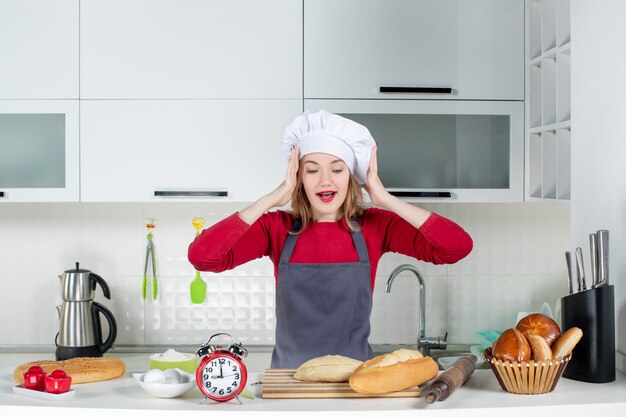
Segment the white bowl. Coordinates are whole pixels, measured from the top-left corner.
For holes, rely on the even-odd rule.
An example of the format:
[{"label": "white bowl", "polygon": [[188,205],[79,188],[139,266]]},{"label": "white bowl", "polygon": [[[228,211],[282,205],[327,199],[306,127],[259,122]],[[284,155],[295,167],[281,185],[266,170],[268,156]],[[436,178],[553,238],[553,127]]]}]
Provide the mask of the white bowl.
[{"label": "white bowl", "polygon": [[145,373],[133,373],[133,377],[144,391],[158,398],[175,398],[191,390],[196,384],[195,376],[179,369],[174,370],[179,373],[182,382],[177,384],[165,383],[148,383],[144,382]]}]

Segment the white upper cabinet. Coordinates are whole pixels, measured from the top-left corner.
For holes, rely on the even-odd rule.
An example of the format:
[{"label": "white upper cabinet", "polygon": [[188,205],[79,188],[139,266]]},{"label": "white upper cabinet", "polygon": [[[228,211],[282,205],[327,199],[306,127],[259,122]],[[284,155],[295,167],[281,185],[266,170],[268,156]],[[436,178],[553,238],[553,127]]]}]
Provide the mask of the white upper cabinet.
[{"label": "white upper cabinet", "polygon": [[0,100],[0,202],[79,202],[79,100]]},{"label": "white upper cabinet", "polygon": [[80,9],[81,61],[81,99],[114,99],[231,98],[244,99],[267,98],[302,98],[302,1],[284,0],[184,0],[82,0]]},{"label": "white upper cabinet", "polygon": [[81,202],[149,202],[176,199],[198,199],[214,201],[255,201],[275,188],[283,181],[287,165],[282,156],[282,136],[288,123],[302,111],[302,100],[81,100]]},{"label": "white upper cabinet", "polygon": [[79,70],[79,0],[1,0],[0,8],[0,99],[77,99],[79,88],[78,74]]},{"label": "white upper cabinet", "polygon": [[324,109],[351,119],[367,127],[377,143],[378,173],[382,182],[390,193],[411,202],[523,202],[524,120],[524,103],[515,101],[400,100],[305,100],[305,109],[314,111]]},{"label": "white upper cabinet", "polygon": [[[353,98],[357,99],[412,98],[472,100],[524,100],[524,0],[304,0],[304,98]],[[381,87],[401,88],[400,92],[380,92]],[[450,89],[450,93],[431,93],[430,88]],[[408,88],[426,88],[425,92],[404,92]]]},{"label": "white upper cabinet", "polygon": [[571,67],[570,0],[532,0],[528,2],[527,26],[528,30],[527,65],[527,89],[526,112],[527,116],[526,163],[526,201],[569,202],[571,195],[571,142],[572,134],[571,111]]}]

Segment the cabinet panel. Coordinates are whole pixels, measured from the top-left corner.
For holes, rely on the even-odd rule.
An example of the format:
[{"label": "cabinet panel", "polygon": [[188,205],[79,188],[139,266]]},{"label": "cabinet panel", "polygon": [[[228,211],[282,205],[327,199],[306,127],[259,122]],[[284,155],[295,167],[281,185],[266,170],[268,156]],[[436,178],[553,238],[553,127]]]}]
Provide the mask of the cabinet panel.
[{"label": "cabinet panel", "polygon": [[301,100],[121,100],[90,100],[81,102],[81,200],[89,202],[139,202],[162,201],[165,197],[155,197],[155,191],[180,193],[190,191],[227,191],[228,197],[213,196],[213,201],[254,201],[275,188],[284,178],[286,163],[282,157],[281,138],[288,123],[303,110]]},{"label": "cabinet panel", "polygon": [[0,99],[78,99],[79,45],[79,0],[1,0],[0,5],[0,78],[1,82]]},{"label": "cabinet panel", "polygon": [[527,74],[526,108],[527,112],[526,177],[526,201],[537,201],[567,202],[571,196],[570,167],[571,102],[571,85],[570,0],[529,0],[526,26],[528,31],[526,64],[528,69]]},{"label": "cabinet panel", "polygon": [[105,1],[83,0],[81,4],[81,98],[131,98],[302,98],[302,5],[300,1],[280,0],[255,1],[251,0],[188,0],[183,2],[175,0],[109,0]]},{"label": "cabinet panel", "polygon": [[514,202],[523,200],[523,166],[524,154],[523,131],[523,102],[481,102],[418,100],[305,100],[305,109],[314,110],[324,109],[344,116],[360,123],[368,128],[378,144],[378,165],[380,178],[389,191],[410,201],[481,202]]},{"label": "cabinet panel", "polygon": [[[410,98],[524,100],[524,0],[438,0],[305,0],[304,13],[304,36],[305,98]],[[411,87],[451,87],[452,94],[422,94],[380,93],[379,89],[384,86]]]},{"label": "cabinet panel", "polygon": [[19,202],[79,201],[79,149],[78,100],[0,100],[0,201]]}]

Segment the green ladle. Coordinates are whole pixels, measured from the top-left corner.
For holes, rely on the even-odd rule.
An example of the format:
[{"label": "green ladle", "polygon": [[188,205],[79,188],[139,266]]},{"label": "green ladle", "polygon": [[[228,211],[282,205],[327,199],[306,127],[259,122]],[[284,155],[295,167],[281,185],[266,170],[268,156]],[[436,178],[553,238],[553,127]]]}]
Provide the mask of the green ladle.
[{"label": "green ladle", "polygon": [[[206,283],[202,280],[201,276],[200,271],[196,270],[195,273],[195,279],[191,282],[190,289],[190,294],[192,303],[196,304],[200,304],[204,303],[206,296]],[[204,218],[198,217],[194,217],[192,220],[192,224],[196,230],[196,237],[200,234],[200,230],[201,230],[205,223]]]}]

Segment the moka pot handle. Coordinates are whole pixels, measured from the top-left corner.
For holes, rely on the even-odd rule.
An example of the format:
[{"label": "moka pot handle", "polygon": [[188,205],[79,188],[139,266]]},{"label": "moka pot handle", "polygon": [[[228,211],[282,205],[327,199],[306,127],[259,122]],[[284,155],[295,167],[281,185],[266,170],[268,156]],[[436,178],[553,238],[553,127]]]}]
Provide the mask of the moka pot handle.
[{"label": "moka pot handle", "polygon": [[[110,349],[116,339],[117,333],[117,327],[116,322],[111,312],[105,307],[99,303],[93,302],[92,305],[92,313],[96,343],[100,352],[103,353]],[[109,327],[109,334],[106,340],[102,343],[102,331],[99,314],[102,314],[107,320]]]}]

